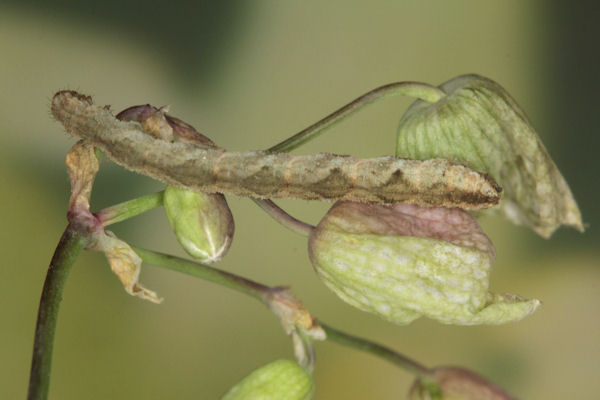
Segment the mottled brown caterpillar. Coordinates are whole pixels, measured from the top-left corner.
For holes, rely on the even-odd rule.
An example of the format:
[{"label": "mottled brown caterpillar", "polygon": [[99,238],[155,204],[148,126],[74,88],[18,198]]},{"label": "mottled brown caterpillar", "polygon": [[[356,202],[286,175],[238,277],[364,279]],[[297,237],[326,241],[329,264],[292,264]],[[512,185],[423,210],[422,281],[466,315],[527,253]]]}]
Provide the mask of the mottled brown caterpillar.
[{"label": "mottled brown caterpillar", "polygon": [[51,111],[55,118],[71,133],[91,143],[103,151],[110,159],[128,169],[157,179],[167,184],[209,193],[222,193],[261,198],[286,198],[353,201],[390,204],[400,202],[429,206],[459,207],[466,209],[479,209],[496,205],[499,201],[501,189],[491,177],[444,159],[435,159],[423,161],[385,157],[366,159],[328,154],[296,156],[285,153],[270,153],[262,151],[244,152],[229,152],[216,147],[196,142],[157,137],[136,121],[121,121],[115,118],[107,108],[94,105],[90,98],[73,91],[60,91],[52,98]]}]

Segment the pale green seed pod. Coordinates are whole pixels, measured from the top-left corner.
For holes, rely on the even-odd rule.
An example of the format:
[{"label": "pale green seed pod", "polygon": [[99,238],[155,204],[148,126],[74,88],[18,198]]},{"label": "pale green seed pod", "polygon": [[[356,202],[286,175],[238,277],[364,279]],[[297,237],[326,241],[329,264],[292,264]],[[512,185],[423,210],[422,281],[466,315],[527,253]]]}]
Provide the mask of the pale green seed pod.
[{"label": "pale green seed pod", "polygon": [[234,232],[234,220],[223,194],[210,194],[195,192],[170,186],[164,191],[164,205],[169,222],[179,242],[188,254],[204,262],[210,263],[218,261],[225,255],[231,244]]},{"label": "pale green seed pod", "polygon": [[503,214],[515,223],[530,227],[543,237],[549,237],[561,224],[570,225],[583,232],[583,227],[579,209],[566,182],[547,152],[524,112],[504,88],[489,79],[476,75],[465,75],[453,79],[439,86],[447,95],[435,103],[428,103],[421,100],[414,102],[403,116],[398,127],[396,156],[425,160],[435,158],[447,158],[464,164],[474,170],[487,173],[493,177],[504,190],[500,206]]},{"label": "pale green seed pod", "polygon": [[311,376],[299,365],[293,361],[285,359],[281,359],[270,363],[255,370],[243,379],[233,387],[220,400],[309,400],[313,398],[315,389],[314,382]]},{"label": "pale green seed pod", "polygon": [[339,201],[330,210],[309,237],[309,255],[315,270],[327,286],[346,302],[362,310],[376,314],[397,324],[407,324],[423,315],[444,323],[465,325],[484,324],[500,324],[521,319],[534,311],[541,303],[537,300],[527,300],[515,295],[494,295],[488,291],[490,271],[495,254],[493,245],[473,218],[465,211],[458,209],[421,207],[403,204],[384,206]]}]

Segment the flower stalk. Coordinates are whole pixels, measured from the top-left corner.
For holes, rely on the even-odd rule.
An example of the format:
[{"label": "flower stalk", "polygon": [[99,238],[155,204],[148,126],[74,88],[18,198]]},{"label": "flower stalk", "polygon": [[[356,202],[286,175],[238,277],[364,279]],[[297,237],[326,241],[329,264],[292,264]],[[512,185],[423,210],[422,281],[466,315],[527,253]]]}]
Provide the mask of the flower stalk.
[{"label": "flower stalk", "polygon": [[352,348],[370,353],[387,361],[397,366],[414,375],[425,382],[433,381],[432,375],[433,371],[421,364],[387,347],[356,336],[351,335],[336,329],[320,321],[318,322],[325,332],[327,336],[327,340]]},{"label": "flower stalk", "polygon": [[162,206],[164,198],[164,190],[159,192],[137,198],[118,204],[108,207],[94,214],[99,221],[100,221],[103,226],[107,226],[117,223]]},{"label": "flower stalk", "polygon": [[265,302],[272,288],[225,271],[213,267],[174,256],[132,246],[132,249],[140,256],[144,263],[190,275],[228,288],[250,296],[262,302]]},{"label": "flower stalk", "polygon": [[[280,293],[283,288],[267,286],[233,274],[199,263],[137,247],[132,247],[145,263],[187,274],[207,281],[212,282],[250,296],[262,302],[267,304],[274,293]],[[314,320],[312,325],[319,326],[326,334],[324,339],[359,350],[364,351],[386,360],[412,374],[413,374],[429,387],[437,387],[432,375],[433,371],[419,363],[389,348],[366,339],[351,335],[336,329],[318,320]]]},{"label": "flower stalk", "polygon": [[428,84],[417,82],[405,82],[397,82],[381,86],[366,93],[291,137],[275,145],[268,149],[269,152],[288,152],[299,147],[322,134],[328,129],[340,122],[362,110],[367,106],[374,103],[379,100],[396,95],[408,96],[420,99],[429,103],[434,103],[446,95],[442,90],[434,86]]},{"label": "flower stalk", "polygon": [[70,223],[65,230],[56,248],[48,269],[41,296],[34,339],[33,352],[27,400],[47,400],[49,390],[54,339],[60,305],[64,288],[71,269],[80,252],[86,246],[87,238]]}]

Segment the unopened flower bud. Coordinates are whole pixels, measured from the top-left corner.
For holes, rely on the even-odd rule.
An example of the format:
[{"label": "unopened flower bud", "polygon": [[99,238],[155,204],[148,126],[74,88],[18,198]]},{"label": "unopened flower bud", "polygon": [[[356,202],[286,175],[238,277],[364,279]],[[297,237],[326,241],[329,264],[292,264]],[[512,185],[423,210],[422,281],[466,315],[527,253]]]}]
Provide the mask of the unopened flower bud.
[{"label": "unopened flower bud", "polygon": [[313,379],[302,367],[295,362],[286,359],[282,359],[270,363],[255,370],[250,374],[239,382],[224,395],[221,400],[248,400],[252,399],[269,400],[278,400],[282,399],[293,400],[309,400],[313,397],[315,388]]},{"label": "unopened flower bud", "polygon": [[209,194],[196,192],[169,186],[164,193],[164,205],[169,222],[179,242],[188,254],[205,262],[216,262],[225,255],[231,244],[234,232],[234,220],[225,198],[222,194]]},{"label": "unopened flower bud", "polygon": [[534,311],[541,303],[537,300],[527,300],[515,295],[494,295],[488,291],[490,271],[495,254],[493,245],[473,218],[466,212],[459,209],[418,207],[414,205],[399,204],[386,206],[347,202],[338,202],[329,211],[312,233],[309,240],[309,255],[315,270],[327,286],[346,302],[362,310],[373,313],[398,324],[407,324],[423,315],[444,323],[465,325],[484,324],[500,324],[521,319]]},{"label": "unopened flower bud", "polygon": [[579,209],[566,182],[547,152],[524,112],[504,88],[489,79],[476,75],[465,75],[453,79],[439,86],[447,95],[433,104],[420,100],[412,104],[402,118],[398,130],[396,156],[424,160],[434,158],[448,158],[464,164],[474,170],[487,173],[493,177],[504,190],[500,206],[505,216],[515,223],[530,227],[543,237],[548,237],[562,224],[572,226],[583,232],[583,227]]},{"label": "unopened flower bud", "polygon": [[[490,382],[480,375],[468,370],[457,367],[441,367],[434,370],[433,377],[441,392],[441,400],[514,400],[515,398],[509,394],[502,388]],[[413,383],[408,398],[411,400],[432,400],[434,397],[430,394],[427,386],[418,379]]]}]

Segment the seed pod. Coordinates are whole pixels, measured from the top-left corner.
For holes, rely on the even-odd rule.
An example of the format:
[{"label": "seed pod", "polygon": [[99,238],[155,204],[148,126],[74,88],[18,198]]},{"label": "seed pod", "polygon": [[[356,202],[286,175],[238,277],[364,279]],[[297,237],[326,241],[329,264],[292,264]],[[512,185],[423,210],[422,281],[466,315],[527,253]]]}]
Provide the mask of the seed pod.
[{"label": "seed pod", "polygon": [[493,245],[473,218],[462,209],[430,208],[399,204],[386,206],[347,202],[338,202],[330,210],[309,237],[309,255],[315,270],[327,286],[346,302],[362,310],[376,314],[397,324],[407,324],[423,315],[444,323],[465,325],[484,324],[498,324],[518,320],[532,313],[541,303],[537,300],[528,300],[512,295],[494,295],[488,291],[490,270],[495,254]]},{"label": "seed pod", "polygon": [[278,400],[282,399],[293,400],[308,400],[313,398],[315,386],[312,377],[301,367],[295,362],[286,359],[282,359],[270,363],[255,370],[249,375],[243,379],[232,388],[223,396],[221,400],[248,400],[252,399],[269,400]]},{"label": "seed pod", "polygon": [[[480,375],[468,370],[457,367],[439,367],[434,370],[433,377],[438,386],[441,391],[441,398],[445,400],[515,400],[515,398],[500,387],[490,382]],[[438,397],[432,397],[427,387],[418,378],[413,384],[410,390],[408,398],[411,400],[431,400]]]},{"label": "seed pod", "polygon": [[234,232],[234,220],[225,198],[222,194],[209,194],[191,191],[175,187],[168,186],[164,193],[164,205],[169,222],[179,242],[188,254],[205,262],[211,263],[219,260],[225,255],[230,246]]},{"label": "seed pod", "polygon": [[504,88],[489,79],[475,75],[465,75],[453,79],[439,86],[447,95],[433,104],[419,100],[412,104],[403,116],[398,127],[396,156],[425,160],[435,158],[446,158],[463,163],[470,168],[491,175],[504,190],[500,206],[504,215],[515,223],[530,227],[543,237],[549,237],[561,224],[570,225],[583,232],[583,227],[579,209],[566,182],[547,152],[524,112]]}]

